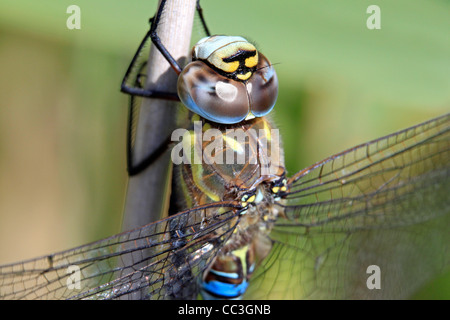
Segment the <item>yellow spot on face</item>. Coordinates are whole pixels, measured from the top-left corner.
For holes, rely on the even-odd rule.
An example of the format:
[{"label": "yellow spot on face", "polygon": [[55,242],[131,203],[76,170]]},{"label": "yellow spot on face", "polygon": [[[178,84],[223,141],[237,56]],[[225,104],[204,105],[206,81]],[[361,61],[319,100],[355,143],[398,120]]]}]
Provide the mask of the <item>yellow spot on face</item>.
[{"label": "yellow spot on face", "polygon": [[280,187],[273,187],[272,190],[273,193],[278,193],[280,189]]},{"label": "yellow spot on face", "polygon": [[[249,66],[253,64],[252,68],[256,65],[258,60],[256,48],[250,43],[241,41],[237,41],[228,44],[216,50],[207,57],[207,61],[217,68],[225,72],[230,73],[234,72],[238,69],[239,65],[239,61],[226,62],[223,60],[233,56],[241,50],[246,51],[256,51],[255,57],[247,58]],[[247,61],[245,62],[247,66]]]},{"label": "yellow spot on face", "polygon": [[287,190],[286,186],[282,186],[284,187],[281,187],[281,191],[286,192],[284,191],[288,191]]},{"label": "yellow spot on face", "polygon": [[255,198],[256,200],[256,195],[253,195],[246,201],[251,203],[254,202]]},{"label": "yellow spot on face", "polygon": [[243,202],[240,204],[244,207],[245,207],[249,204],[247,202]]},{"label": "yellow spot on face", "polygon": [[245,60],[245,65],[250,68],[255,67],[257,65],[258,61],[258,56],[256,52],[255,56],[250,57]]},{"label": "yellow spot on face", "polygon": [[250,72],[248,72],[245,74],[237,74],[236,77],[240,80],[247,80],[252,74],[252,72],[248,71]]},{"label": "yellow spot on face", "polygon": [[221,65],[221,70],[223,70],[225,72],[230,73],[234,72],[238,69],[239,65],[239,61],[231,61],[233,62],[223,63]]},{"label": "yellow spot on face", "polygon": [[223,52],[219,51],[208,57],[207,61],[212,64],[212,65],[225,72],[230,73],[235,72],[239,66],[239,61],[225,62],[222,60],[228,56]]}]

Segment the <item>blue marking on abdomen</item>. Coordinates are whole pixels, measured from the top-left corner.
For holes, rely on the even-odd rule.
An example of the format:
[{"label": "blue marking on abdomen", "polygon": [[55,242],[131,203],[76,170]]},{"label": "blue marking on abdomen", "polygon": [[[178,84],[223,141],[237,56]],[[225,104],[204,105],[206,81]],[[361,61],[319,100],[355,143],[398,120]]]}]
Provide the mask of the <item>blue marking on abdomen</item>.
[{"label": "blue marking on abdomen", "polygon": [[230,284],[214,280],[212,281],[202,283],[202,289],[218,298],[223,298],[228,299],[233,298],[237,298],[244,294],[248,287],[248,283],[245,279],[241,284]]}]

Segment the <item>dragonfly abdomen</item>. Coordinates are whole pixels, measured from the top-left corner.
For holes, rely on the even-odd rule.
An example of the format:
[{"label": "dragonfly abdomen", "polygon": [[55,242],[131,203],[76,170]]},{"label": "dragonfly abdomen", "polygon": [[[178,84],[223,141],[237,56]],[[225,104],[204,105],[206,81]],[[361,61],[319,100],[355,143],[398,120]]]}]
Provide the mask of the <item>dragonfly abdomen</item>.
[{"label": "dragonfly abdomen", "polygon": [[201,294],[203,298],[207,300],[226,299],[240,299],[245,292],[248,286],[248,280],[254,268],[254,261],[252,252],[247,245],[229,253],[229,254],[218,256],[210,270],[206,272],[201,284]]}]

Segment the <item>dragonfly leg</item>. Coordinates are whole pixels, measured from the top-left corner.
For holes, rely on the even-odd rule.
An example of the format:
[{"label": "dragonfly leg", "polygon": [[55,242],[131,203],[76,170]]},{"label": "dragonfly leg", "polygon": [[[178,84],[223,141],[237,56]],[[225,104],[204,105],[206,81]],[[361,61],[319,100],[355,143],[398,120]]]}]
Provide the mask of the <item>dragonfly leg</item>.
[{"label": "dragonfly leg", "polygon": [[[133,176],[138,174],[149,166],[155,161],[163,154],[167,151],[171,142],[170,135],[160,143],[158,147],[141,161],[139,163],[135,164],[133,160],[133,131],[134,123],[132,120],[135,106],[131,106],[129,110],[130,110],[127,133],[127,168],[129,176]],[[131,100],[130,104],[134,103]]]},{"label": "dragonfly leg", "polygon": [[211,36],[209,29],[207,26],[206,22],[203,15],[203,10],[200,5],[200,0],[197,0],[196,11],[197,9],[198,14],[204,30],[206,34],[208,37]]},{"label": "dragonfly leg", "polygon": [[166,0],[162,0],[157,12],[155,16],[150,19],[151,28],[144,37],[139,46],[126,72],[121,85],[121,91],[132,96],[139,96],[149,98],[164,99],[166,100],[179,101],[177,93],[154,90],[143,88],[143,86],[139,85],[137,79],[130,84],[130,78],[132,78],[135,70],[141,71],[144,65],[143,64],[139,65],[138,60],[149,38],[156,47],[168,62],[174,71],[178,74],[180,73],[182,69],[162,43],[158,35],[156,30],[166,3]]},{"label": "dragonfly leg", "polygon": [[[150,165],[168,149],[171,141],[168,137],[155,149],[139,163],[135,164],[133,160],[133,146],[134,134],[137,123],[137,116],[139,109],[136,99],[138,97],[152,98],[175,101],[180,101],[177,93],[149,89],[145,88],[146,67],[147,68],[146,62],[139,62],[147,43],[151,40],[153,44],[168,62],[173,70],[178,74],[183,70],[180,66],[162,43],[157,31],[166,2],[166,0],[162,0],[157,12],[154,17],[150,18],[150,29],[145,35],[132,59],[121,84],[121,91],[130,95],[129,112],[129,117],[127,133],[127,156],[128,172],[130,176],[137,175]],[[197,0],[196,9],[205,32],[208,36],[210,35],[199,0]]]},{"label": "dragonfly leg", "polygon": [[[149,38],[177,74],[180,74],[182,69],[177,62],[168,51],[162,43],[157,33],[157,27],[160,21],[161,16],[167,0],[163,0],[155,16],[150,19],[151,28],[144,37],[139,46],[130,64],[122,81],[121,87],[121,91],[134,96],[138,96],[176,101],[179,101],[177,93],[166,92],[155,90],[145,89],[141,86],[137,86],[135,82],[131,85],[128,83],[133,72],[133,70],[141,70],[143,66],[137,66],[138,59],[142,53],[144,47]],[[205,32],[208,37],[210,33],[203,15],[203,10],[200,5],[200,0],[197,0],[196,9]]]},{"label": "dragonfly leg", "polygon": [[[160,19],[166,0],[162,0],[159,8],[157,13],[154,17],[150,19],[151,27],[149,33],[153,44],[157,47],[160,52],[169,63],[174,71],[179,75],[181,73],[182,69],[177,62],[168,51],[162,43],[157,33],[157,27],[159,23]],[[202,25],[207,36],[210,36],[210,33],[203,15],[203,10],[200,5],[200,0],[197,0],[196,9],[199,15]]]}]

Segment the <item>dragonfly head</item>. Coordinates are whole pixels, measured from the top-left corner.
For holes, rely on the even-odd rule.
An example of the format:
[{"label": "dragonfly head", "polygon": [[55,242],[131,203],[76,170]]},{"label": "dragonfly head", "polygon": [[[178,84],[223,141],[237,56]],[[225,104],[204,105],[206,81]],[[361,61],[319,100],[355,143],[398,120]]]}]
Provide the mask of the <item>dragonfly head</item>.
[{"label": "dragonfly head", "polygon": [[269,60],[244,38],[233,36],[216,36],[202,38],[194,47],[192,51],[192,62],[187,65],[180,74],[178,81],[178,94],[181,100],[188,109],[208,120],[219,123],[231,124],[267,115],[274,107],[278,93],[278,83],[275,71]]}]

